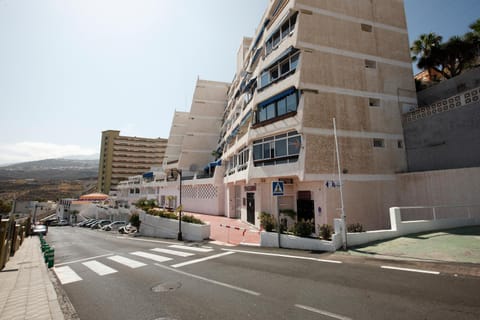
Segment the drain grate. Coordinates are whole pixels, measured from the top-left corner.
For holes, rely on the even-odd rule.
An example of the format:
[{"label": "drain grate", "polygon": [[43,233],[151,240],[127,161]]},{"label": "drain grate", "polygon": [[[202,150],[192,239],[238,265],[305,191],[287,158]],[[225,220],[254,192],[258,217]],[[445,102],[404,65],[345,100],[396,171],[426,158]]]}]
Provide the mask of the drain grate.
[{"label": "drain grate", "polygon": [[157,285],[151,288],[153,289],[150,289],[154,292],[171,292],[176,290],[180,288],[183,285],[179,282],[166,282]]}]

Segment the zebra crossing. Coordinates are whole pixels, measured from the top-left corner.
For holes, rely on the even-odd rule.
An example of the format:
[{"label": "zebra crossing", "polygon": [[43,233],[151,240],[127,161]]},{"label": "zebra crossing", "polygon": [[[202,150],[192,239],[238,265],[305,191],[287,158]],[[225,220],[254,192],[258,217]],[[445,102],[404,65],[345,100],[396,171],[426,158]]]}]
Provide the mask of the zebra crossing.
[{"label": "zebra crossing", "polygon": [[[172,261],[176,258],[187,258],[195,256],[198,253],[208,253],[215,250],[208,247],[195,247],[180,245],[172,245],[167,248],[153,248],[148,250],[151,252],[141,251],[136,251],[128,253],[124,255],[117,255],[105,256],[108,262],[101,262],[93,258],[90,260],[80,263],[95,274],[99,276],[103,276],[119,272],[115,269],[116,264],[128,267],[132,269],[140,268],[149,265],[146,262],[137,260],[138,258],[143,259],[157,263],[162,263]],[[58,265],[54,267],[54,271],[62,285],[81,281],[84,279],[70,267],[70,264],[74,264],[75,262]],[[207,260],[206,258],[203,258],[172,265],[173,269],[186,265]],[[215,258],[217,255],[211,257]]]}]

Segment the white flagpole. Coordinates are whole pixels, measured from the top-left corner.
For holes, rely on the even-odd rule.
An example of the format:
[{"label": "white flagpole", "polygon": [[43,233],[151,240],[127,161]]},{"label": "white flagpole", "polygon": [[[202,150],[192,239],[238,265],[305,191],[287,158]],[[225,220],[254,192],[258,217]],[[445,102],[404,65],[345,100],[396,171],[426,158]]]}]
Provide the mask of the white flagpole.
[{"label": "white flagpole", "polygon": [[346,217],[344,209],[343,190],[343,183],[342,181],[341,170],[339,152],[338,144],[336,126],[336,122],[334,117],[333,119],[334,135],[335,139],[335,143],[337,159],[338,175],[340,186],[341,209],[341,218],[343,225],[343,250],[347,250],[347,241],[346,222]]}]

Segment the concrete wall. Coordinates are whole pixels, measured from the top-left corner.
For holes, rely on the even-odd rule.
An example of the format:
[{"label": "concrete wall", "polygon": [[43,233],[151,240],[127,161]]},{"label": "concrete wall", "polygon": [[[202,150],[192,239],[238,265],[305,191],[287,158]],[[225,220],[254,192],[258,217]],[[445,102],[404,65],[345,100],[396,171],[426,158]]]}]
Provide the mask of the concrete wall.
[{"label": "concrete wall", "polygon": [[444,81],[434,86],[427,89],[421,91],[417,93],[418,101],[418,106],[427,106],[439,100],[447,98],[455,95],[460,92],[466,91],[480,86],[480,67],[477,67],[447,81]]},{"label": "concrete wall", "polygon": [[480,167],[471,168],[444,170],[401,174],[397,175],[397,184],[398,202],[400,206],[420,206],[469,204],[480,203]]},{"label": "concrete wall", "polygon": [[407,153],[408,165],[409,171],[417,171],[447,169],[467,167],[476,167],[480,166],[480,100],[477,95],[477,102],[449,110],[445,112],[435,113],[413,121],[405,121],[404,126],[405,142]]}]

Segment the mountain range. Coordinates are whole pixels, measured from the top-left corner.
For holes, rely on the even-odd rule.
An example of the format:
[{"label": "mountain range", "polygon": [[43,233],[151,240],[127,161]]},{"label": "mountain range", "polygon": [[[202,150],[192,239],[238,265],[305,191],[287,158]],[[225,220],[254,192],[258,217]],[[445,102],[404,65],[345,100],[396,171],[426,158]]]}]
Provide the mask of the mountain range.
[{"label": "mountain range", "polygon": [[26,179],[45,180],[74,180],[92,178],[97,179],[99,160],[59,159],[46,159],[43,160],[19,163],[0,167],[0,180]]}]

